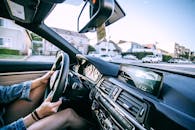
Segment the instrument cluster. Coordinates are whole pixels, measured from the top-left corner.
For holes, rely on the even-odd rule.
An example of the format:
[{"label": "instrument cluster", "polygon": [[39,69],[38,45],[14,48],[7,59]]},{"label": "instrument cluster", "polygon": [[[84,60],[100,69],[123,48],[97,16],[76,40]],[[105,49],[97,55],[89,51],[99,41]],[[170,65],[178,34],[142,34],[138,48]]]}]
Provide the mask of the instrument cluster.
[{"label": "instrument cluster", "polygon": [[74,71],[76,72],[81,76],[88,79],[89,80],[95,83],[102,77],[102,75],[99,71],[94,65],[90,63],[86,60],[82,59],[79,63],[78,65],[74,66]]}]

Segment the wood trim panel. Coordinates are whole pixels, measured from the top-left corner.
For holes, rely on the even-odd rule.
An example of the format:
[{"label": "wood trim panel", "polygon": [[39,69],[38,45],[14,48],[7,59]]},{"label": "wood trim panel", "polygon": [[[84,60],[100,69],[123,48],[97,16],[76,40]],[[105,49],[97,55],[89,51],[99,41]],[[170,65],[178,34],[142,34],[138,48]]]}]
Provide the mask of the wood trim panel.
[{"label": "wood trim panel", "polygon": [[28,72],[22,72],[6,73],[0,73],[0,85],[10,85],[26,81],[32,80],[42,76],[43,75],[47,72],[49,71],[30,71]]}]

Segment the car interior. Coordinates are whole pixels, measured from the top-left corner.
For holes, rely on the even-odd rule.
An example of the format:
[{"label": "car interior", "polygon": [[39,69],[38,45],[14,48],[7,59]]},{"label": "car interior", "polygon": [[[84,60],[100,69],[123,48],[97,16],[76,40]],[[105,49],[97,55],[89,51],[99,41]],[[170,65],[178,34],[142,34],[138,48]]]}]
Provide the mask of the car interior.
[{"label": "car interior", "polygon": [[[50,82],[45,92],[40,92],[35,101],[29,103],[27,108],[23,110],[23,101],[7,105],[7,112],[5,116],[6,125],[22,116],[26,115],[40,105],[46,96],[53,91],[52,101],[58,101],[62,96],[63,102],[59,110],[68,108],[72,108],[81,116],[95,125],[96,129],[109,130],[173,130],[194,129],[195,127],[195,79],[195,75],[189,73],[179,72],[175,72],[171,70],[164,70],[160,68],[155,68],[139,65],[123,65],[107,62],[95,57],[84,55],[66,40],[59,35],[44,23],[44,20],[55,7],[57,4],[66,3],[64,0],[0,0],[0,17],[12,20],[17,24],[41,36],[62,50],[57,54],[54,62],[0,61],[0,85],[9,85],[35,79],[43,75],[50,70],[54,70],[55,74],[51,78]],[[113,23],[121,19],[120,18],[125,17],[125,13],[116,0],[84,0],[83,2],[90,4],[90,21],[84,26],[77,31],[83,33],[91,31],[97,31],[101,25],[108,26]],[[18,9],[17,5],[24,8],[22,13],[17,13]]]}]

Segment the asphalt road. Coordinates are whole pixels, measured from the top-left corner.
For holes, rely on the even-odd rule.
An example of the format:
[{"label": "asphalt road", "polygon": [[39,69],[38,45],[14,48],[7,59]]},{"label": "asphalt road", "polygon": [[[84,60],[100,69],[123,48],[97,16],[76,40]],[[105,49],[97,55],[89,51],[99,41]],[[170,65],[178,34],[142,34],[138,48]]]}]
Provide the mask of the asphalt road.
[{"label": "asphalt road", "polygon": [[26,61],[33,61],[46,62],[54,62],[55,60],[55,56],[46,56],[38,55],[34,55],[36,56],[31,56],[27,58],[26,57]]},{"label": "asphalt road", "polygon": [[140,60],[132,60],[120,59],[116,59],[118,60],[114,60],[113,62],[118,63],[127,64],[131,64],[139,66],[150,67],[158,69],[168,70],[177,72],[190,74],[195,75],[195,64],[185,64],[169,63],[164,62],[158,63],[142,63],[142,61]]},{"label": "asphalt road", "polygon": [[[159,69],[159,68],[161,69],[168,70],[177,71],[181,73],[189,73],[195,75],[195,64],[181,64],[165,63],[161,62],[163,63],[143,63],[139,60],[133,60],[117,59],[119,60],[114,60],[115,62],[125,64],[132,64],[140,66],[151,67]],[[28,61],[32,61],[49,62],[54,62],[55,60],[55,56],[32,56],[25,59]]]},{"label": "asphalt road", "polygon": [[141,65],[149,67],[153,67],[154,68],[167,70],[174,71],[182,73],[187,73],[195,75],[195,64],[179,64],[173,63],[175,64],[171,63],[172,64],[168,63],[140,63],[142,64],[138,63],[134,63],[137,65]]}]

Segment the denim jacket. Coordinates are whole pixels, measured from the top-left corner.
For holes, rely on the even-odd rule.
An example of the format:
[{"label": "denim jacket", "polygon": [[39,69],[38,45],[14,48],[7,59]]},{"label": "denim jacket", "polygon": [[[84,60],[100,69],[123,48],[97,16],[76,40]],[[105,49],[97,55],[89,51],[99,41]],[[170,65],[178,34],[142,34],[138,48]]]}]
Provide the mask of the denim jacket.
[{"label": "denim jacket", "polygon": [[3,115],[5,112],[5,108],[3,106],[6,104],[18,99],[26,100],[30,101],[30,100],[29,96],[30,92],[31,81],[27,81],[22,83],[9,86],[0,86],[0,130],[24,130],[26,129],[24,125],[23,118],[20,119],[6,126],[4,126]]}]

